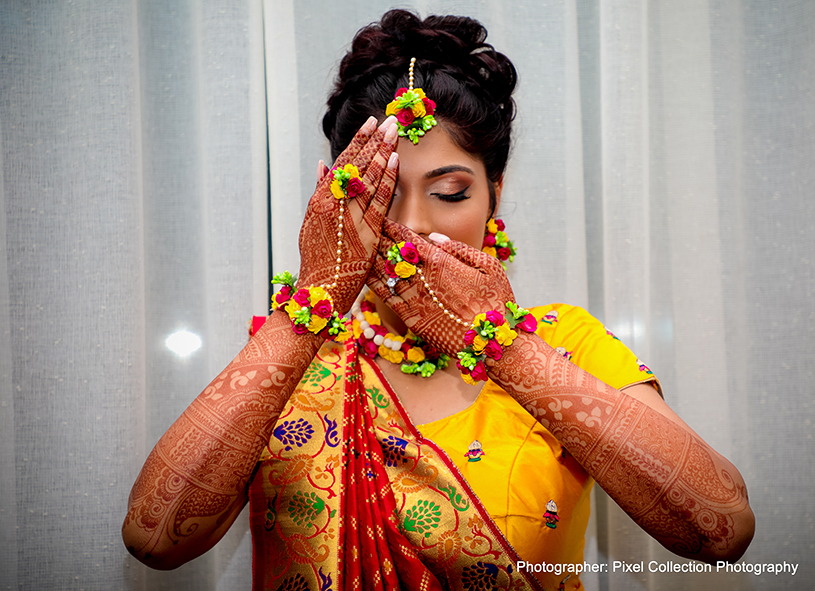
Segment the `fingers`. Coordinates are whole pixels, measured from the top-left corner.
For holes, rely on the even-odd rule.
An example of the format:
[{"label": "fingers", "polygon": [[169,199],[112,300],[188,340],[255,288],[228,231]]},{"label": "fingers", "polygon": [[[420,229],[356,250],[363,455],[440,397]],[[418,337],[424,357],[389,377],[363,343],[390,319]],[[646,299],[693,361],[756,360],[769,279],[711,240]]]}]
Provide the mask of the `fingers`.
[{"label": "fingers", "polygon": [[397,152],[392,152],[389,156],[384,174],[369,205],[368,209],[364,213],[364,218],[365,222],[376,236],[380,236],[383,223],[392,199],[398,174],[399,158]]},{"label": "fingers", "polygon": [[360,153],[354,162],[360,172],[366,191],[357,197],[364,211],[369,205],[373,196],[377,193],[398,138],[396,121],[395,117],[390,117],[378,128],[376,136],[384,130],[384,134],[378,144],[373,136],[370,142]]},{"label": "fingers", "polygon": [[[333,167],[342,167],[354,160],[368,143],[372,139],[374,139],[376,127],[376,118],[372,116],[366,122],[360,129],[354,137],[348,146],[337,158]],[[377,141],[381,141],[381,135]],[[383,129],[382,134],[385,134]]]}]

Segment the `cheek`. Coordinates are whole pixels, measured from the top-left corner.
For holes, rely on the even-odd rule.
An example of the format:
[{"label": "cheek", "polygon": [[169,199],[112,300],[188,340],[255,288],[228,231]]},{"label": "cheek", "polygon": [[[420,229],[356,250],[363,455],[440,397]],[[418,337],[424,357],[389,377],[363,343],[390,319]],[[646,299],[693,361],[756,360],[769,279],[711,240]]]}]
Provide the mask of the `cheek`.
[{"label": "cheek", "polygon": [[486,220],[484,212],[479,208],[474,208],[469,211],[461,211],[440,221],[438,231],[457,241],[465,243],[478,249],[481,249],[484,235]]}]

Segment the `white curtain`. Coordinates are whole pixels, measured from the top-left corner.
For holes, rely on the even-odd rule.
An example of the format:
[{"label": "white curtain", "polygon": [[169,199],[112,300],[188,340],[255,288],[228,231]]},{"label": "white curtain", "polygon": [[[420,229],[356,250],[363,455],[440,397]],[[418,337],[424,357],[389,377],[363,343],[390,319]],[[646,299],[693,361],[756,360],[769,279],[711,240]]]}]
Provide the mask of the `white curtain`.
[{"label": "white curtain", "polygon": [[[0,7],[0,463],[0,589],[249,589],[252,563],[244,518],[212,552],[173,573],[150,572],[128,556],[119,535],[127,494],[148,451],[168,425],[242,346],[249,315],[265,311],[268,291],[266,193],[269,174],[272,197],[272,257],[274,269],[297,268],[296,227],[313,186],[316,161],[329,155],[319,124],[336,65],[358,27],[376,20],[391,4],[369,0],[119,1],[4,3]],[[525,305],[562,301],[585,306],[631,346],[662,380],[668,402],[688,423],[743,471],[757,519],[756,537],[743,561],[799,564],[795,575],[611,574],[584,580],[592,589],[806,589],[813,579],[815,461],[812,440],[815,340],[815,243],[810,232],[815,220],[815,4],[807,0],[781,2],[721,0],[567,0],[558,2],[411,2],[400,5],[427,12],[469,14],[485,23],[493,44],[512,58],[520,74],[515,147],[505,186],[501,213],[522,252],[510,273],[518,298]],[[591,562],[669,560],[669,556],[602,495],[597,496],[587,556]],[[204,346],[184,359],[166,349],[165,337],[182,329],[199,335]]]},{"label": "white curtain", "polygon": [[[0,588],[33,590],[92,589],[247,589],[251,580],[251,560],[245,519],[215,552],[174,573],[150,572],[128,555],[119,535],[129,490],[145,457],[162,433],[247,340],[247,320],[268,308],[267,159],[261,6],[259,2],[154,1],[4,2],[0,8],[0,129],[2,136],[0,203],[0,518]],[[164,346],[167,336],[181,330],[197,335],[203,346],[183,359]]]}]

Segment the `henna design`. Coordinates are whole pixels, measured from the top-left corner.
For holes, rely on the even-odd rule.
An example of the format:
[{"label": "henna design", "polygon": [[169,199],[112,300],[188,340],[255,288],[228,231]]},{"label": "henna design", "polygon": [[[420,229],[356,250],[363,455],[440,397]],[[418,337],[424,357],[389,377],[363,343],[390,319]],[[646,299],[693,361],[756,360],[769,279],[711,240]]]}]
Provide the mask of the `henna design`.
[{"label": "henna design", "polygon": [[177,565],[198,555],[210,547],[224,531],[223,526],[235,518],[247,499],[246,488],[262,451],[291,392],[299,381],[323,340],[313,334],[295,335],[285,314],[275,313],[238,356],[193,402],[163,436],[149,456],[131,491],[128,514],[123,525],[123,532],[128,548],[134,556],[154,566]]},{"label": "henna design", "polygon": [[490,375],[554,435],[615,501],[642,527],[669,549],[681,555],[704,560],[713,560],[717,557],[739,555],[745,550],[751,536],[752,520],[745,484],[734,467],[691,431],[642,402],[613,389],[564,359],[533,334],[518,337],[499,362],[490,364]]},{"label": "henna design", "polygon": [[[439,245],[430,244],[402,225],[386,219],[383,224],[383,234],[372,274],[368,279],[368,285],[388,306],[392,308],[412,331],[448,354],[453,354],[462,348],[464,334],[470,325],[461,325],[447,315],[439,304],[468,323],[480,312],[503,307],[507,301],[514,301],[514,296],[501,263],[496,259],[463,243],[452,241]],[[393,244],[402,240],[412,242],[419,252],[422,273],[436,295],[435,300],[417,275],[397,283],[394,295],[387,286],[386,253]]]},{"label": "henna design", "polygon": [[397,174],[395,158],[392,167],[388,165],[396,142],[395,125],[390,119],[368,136],[361,130],[336,162],[337,167],[351,162],[359,169],[366,191],[347,202],[346,208],[330,192],[331,174],[321,179],[309,203],[299,237],[301,260],[299,287],[315,285],[329,286],[335,309],[341,313],[347,312],[358,294],[370,269],[380,235],[383,220],[392,196]]}]

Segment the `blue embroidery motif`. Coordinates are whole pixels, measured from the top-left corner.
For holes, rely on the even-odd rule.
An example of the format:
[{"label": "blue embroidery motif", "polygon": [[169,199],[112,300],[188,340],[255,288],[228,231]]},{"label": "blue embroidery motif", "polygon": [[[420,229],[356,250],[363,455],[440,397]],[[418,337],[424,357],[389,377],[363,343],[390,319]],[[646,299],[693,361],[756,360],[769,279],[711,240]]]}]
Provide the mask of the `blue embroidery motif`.
[{"label": "blue embroidery motif", "polygon": [[310,424],[305,420],[301,418],[294,421],[285,421],[274,429],[273,435],[284,444],[284,451],[290,451],[294,445],[300,447],[309,441],[314,434],[314,430]]},{"label": "blue embroidery motif", "polygon": [[383,453],[387,467],[396,467],[400,463],[406,463],[405,453],[406,451],[407,441],[393,436],[387,436],[382,443]]},{"label": "blue embroidery motif", "polygon": [[326,420],[328,427],[325,437],[326,444],[331,447],[336,447],[340,442],[338,431],[337,421],[334,421],[326,417]]}]

